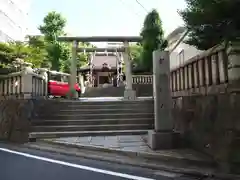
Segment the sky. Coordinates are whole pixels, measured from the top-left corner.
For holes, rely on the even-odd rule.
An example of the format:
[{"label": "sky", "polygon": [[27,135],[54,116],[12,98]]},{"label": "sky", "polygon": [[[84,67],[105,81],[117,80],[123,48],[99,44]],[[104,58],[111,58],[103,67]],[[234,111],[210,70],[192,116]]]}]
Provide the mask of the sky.
[{"label": "sky", "polygon": [[40,34],[37,28],[42,22],[44,17],[49,12],[53,10],[62,14],[66,18],[67,22],[65,30],[70,36],[137,36],[141,30],[146,14],[154,8],[157,9],[160,15],[165,33],[166,36],[177,27],[183,24],[180,16],[178,15],[177,10],[185,8],[185,0],[138,0],[145,7],[143,8],[138,4],[136,0],[32,0],[32,2],[29,14],[29,24],[30,22],[29,34]]}]

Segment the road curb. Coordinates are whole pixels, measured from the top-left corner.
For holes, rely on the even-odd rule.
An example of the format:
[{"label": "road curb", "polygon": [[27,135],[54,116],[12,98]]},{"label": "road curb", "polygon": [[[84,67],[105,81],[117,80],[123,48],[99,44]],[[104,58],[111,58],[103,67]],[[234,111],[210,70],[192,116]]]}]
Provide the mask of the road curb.
[{"label": "road curb", "polygon": [[[116,159],[104,157],[100,156],[101,157],[91,157],[91,155],[87,154],[85,155],[81,155],[81,157],[98,160],[111,162],[121,164],[126,164],[139,167],[165,171],[175,173],[185,174],[186,175],[200,177],[198,176],[205,177],[212,177],[227,180],[231,180],[240,179],[240,175],[229,174],[216,172],[211,172],[201,171],[193,169],[181,168],[172,167],[163,165],[146,163],[145,162],[137,163],[120,159]],[[50,145],[56,145],[67,148],[72,147],[72,148],[76,148],[80,150],[90,150],[98,152],[103,152],[115,154],[118,154],[129,157],[137,157],[148,158],[154,160],[158,160],[171,161],[176,160],[176,158],[175,158],[168,156],[160,155],[156,157],[154,154],[150,153],[140,152],[128,151],[124,151],[110,148],[106,148],[95,146],[79,145],[68,143],[59,142],[55,142],[48,140],[40,140],[40,142],[46,143]],[[66,151],[66,155],[72,155],[76,156],[76,154],[72,154]],[[177,160],[183,160],[185,161],[187,159],[181,158]],[[196,160],[192,160],[192,162],[196,162]],[[51,152],[55,152],[57,151],[53,151]]]},{"label": "road curb", "polygon": [[186,163],[193,163],[196,165],[214,165],[214,163],[213,162],[209,162],[203,161],[201,162],[197,160],[189,159],[182,157],[172,157],[168,155],[161,154],[157,154],[159,155],[149,152],[139,152],[128,150],[122,150],[110,148],[106,148],[97,146],[89,145],[76,144],[64,142],[59,142],[48,140],[40,140],[40,142],[43,142],[55,145],[60,145],[66,147],[70,147],[82,149],[86,150],[90,150],[100,152],[115,153],[126,156],[130,157],[134,157],[152,160],[155,160],[173,162],[180,161]]},{"label": "road curb", "polygon": [[[200,171],[195,169],[182,168],[178,168],[170,166],[168,166],[160,164],[155,164],[148,162],[144,162],[144,161],[140,163],[135,161],[127,161],[123,158],[119,159],[115,158],[111,158],[102,156],[91,155],[90,153],[86,153],[66,151],[65,149],[61,148],[58,146],[66,148],[68,146],[64,146],[60,144],[53,143],[43,142],[46,145],[40,144],[41,145],[29,143],[23,146],[32,149],[40,150],[67,155],[76,156],[84,158],[96,160],[105,161],[113,163],[128,165],[144,168],[163,171],[174,173],[182,174],[195,177],[210,177],[222,179],[227,180],[231,180],[240,179],[240,175],[228,174],[213,172]],[[54,145],[58,147],[53,147]],[[81,150],[80,148],[77,149]],[[50,145],[51,147],[48,146]]]},{"label": "road curb", "polygon": [[176,168],[168,166],[153,164],[144,162],[138,163],[137,163],[133,161],[127,161],[124,159],[111,158],[107,157],[99,156],[88,154],[80,154],[75,152],[65,151],[64,151],[60,149],[50,147],[42,146],[28,144],[28,145],[23,146],[32,149],[40,150],[45,151],[67,155],[75,156],[84,158],[96,160],[105,161],[113,163],[121,164],[126,165],[130,165],[132,166],[156,170],[159,170],[174,173],[183,174],[191,176],[201,177],[206,176],[208,177],[209,175],[208,174],[204,172],[200,172],[193,169],[180,168]]}]

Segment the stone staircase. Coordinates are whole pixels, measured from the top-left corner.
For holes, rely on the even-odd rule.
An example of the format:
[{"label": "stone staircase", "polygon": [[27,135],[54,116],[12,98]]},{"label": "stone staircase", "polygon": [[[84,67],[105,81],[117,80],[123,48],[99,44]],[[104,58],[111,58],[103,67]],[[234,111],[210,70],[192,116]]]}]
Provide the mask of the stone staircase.
[{"label": "stone staircase", "polygon": [[[81,96],[86,97],[122,97],[124,94],[125,87],[123,84],[122,86],[116,87],[111,86],[105,87],[87,87],[85,93]],[[137,91],[136,92],[136,96],[139,97],[148,97],[153,95],[153,89],[152,84],[133,84],[133,90]]]},{"label": "stone staircase", "polygon": [[122,86],[116,87],[111,86],[105,87],[87,87],[85,93],[84,92],[83,97],[122,97],[124,94],[125,87],[123,84]]},{"label": "stone staircase", "polygon": [[47,104],[40,106],[36,112],[36,114],[32,121],[32,125],[31,129],[30,138],[49,138],[67,136],[81,136],[104,135],[138,134],[145,134],[148,130],[153,128],[154,114],[153,100],[124,101],[116,101],[94,102],[68,101],[64,100],[60,101],[52,100]]}]

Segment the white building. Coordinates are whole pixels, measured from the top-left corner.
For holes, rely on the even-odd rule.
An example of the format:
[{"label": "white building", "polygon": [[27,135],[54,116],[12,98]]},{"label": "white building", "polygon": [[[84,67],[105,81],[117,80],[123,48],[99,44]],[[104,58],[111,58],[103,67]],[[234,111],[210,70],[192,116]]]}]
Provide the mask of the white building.
[{"label": "white building", "polygon": [[184,63],[193,57],[201,53],[202,51],[199,50],[193,46],[187,45],[189,44],[184,43],[184,39],[185,41],[187,37],[187,35],[180,44],[176,47],[177,42],[179,41],[181,37],[185,34],[186,30],[184,27],[179,27],[176,29],[171,33],[167,36],[168,44],[168,48],[170,51],[175,47],[175,49],[174,50],[170,55],[170,65],[171,69],[177,67],[182,64]]},{"label": "white building", "polygon": [[23,41],[25,37],[27,34],[28,28],[27,30],[28,24],[28,13],[30,8],[30,4],[31,0],[0,0],[0,42],[5,42],[15,40]]}]

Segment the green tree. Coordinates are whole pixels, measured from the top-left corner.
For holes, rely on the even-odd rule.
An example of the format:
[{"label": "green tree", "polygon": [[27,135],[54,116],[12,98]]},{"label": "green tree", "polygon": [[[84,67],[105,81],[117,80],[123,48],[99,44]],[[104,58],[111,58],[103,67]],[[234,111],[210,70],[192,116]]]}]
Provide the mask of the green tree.
[{"label": "green tree", "polygon": [[40,51],[38,47],[33,47],[26,43],[15,41],[17,42],[5,43],[1,43],[0,46],[0,56],[2,67],[9,67],[12,63],[12,62],[18,58],[22,59],[26,62],[28,62],[32,63],[34,67],[41,67],[41,64],[45,55]]},{"label": "green tree", "polygon": [[43,21],[43,25],[41,25],[40,24],[39,29],[42,34],[44,34],[45,40],[48,42],[55,43],[56,39],[56,37],[63,35],[64,35],[64,29],[66,25],[66,20],[61,14],[54,11],[50,12],[49,12],[46,17],[44,17]]},{"label": "green tree", "polygon": [[240,1],[236,0],[186,0],[187,8],[181,11],[180,12],[180,16],[181,15],[186,25],[187,30],[189,30],[188,38],[185,42],[196,47],[201,50],[205,50],[210,48],[220,43],[225,42],[236,39],[240,36],[240,20],[239,11]]},{"label": "green tree", "polygon": [[142,43],[143,48],[141,56],[141,63],[143,68],[147,70],[145,71],[152,71],[152,52],[155,50],[160,49],[164,50],[167,46],[167,42],[164,38],[164,32],[162,28],[162,23],[160,18],[158,12],[154,9],[147,15],[144,21],[144,22],[143,28],[140,35],[142,36],[142,40],[141,45]]},{"label": "green tree", "polygon": [[32,47],[38,48],[45,49],[45,45],[44,36],[34,36],[28,35],[29,36],[26,36],[27,41],[28,39],[28,45]]},{"label": "green tree", "polygon": [[141,60],[142,46],[137,44],[133,44],[129,46],[130,56],[130,57],[132,61],[133,66],[136,67],[140,67],[141,65]]},{"label": "green tree", "polygon": [[29,49],[26,43],[20,42],[21,41],[16,41],[14,42],[10,42],[9,45],[11,47],[13,51],[12,53],[14,58],[19,58],[23,59],[29,55],[30,54]]},{"label": "green tree", "polygon": [[46,50],[48,55],[47,56],[48,59],[51,64],[51,69],[58,71],[61,69],[62,64],[69,60],[70,56],[70,52],[69,45],[66,43],[62,43],[58,42],[56,38],[65,34],[64,32],[64,28],[66,24],[66,20],[63,18],[61,14],[54,11],[53,12],[49,12],[47,16],[45,17],[43,21],[43,25],[39,26],[39,28],[40,32],[44,35]]},{"label": "green tree", "polygon": [[[89,63],[88,62],[89,53],[83,54],[85,53],[78,53],[77,56],[77,68],[79,68]],[[61,71],[68,73],[70,72],[71,60],[71,56],[68,57],[70,58],[66,61],[62,63],[61,67]],[[92,44],[88,43],[81,43],[80,42],[79,47],[83,47],[87,48],[94,47]],[[71,49],[71,46],[68,48]]]},{"label": "green tree", "polygon": [[28,62],[32,63],[34,67],[40,67],[49,68],[50,65],[49,65],[47,57],[47,53],[45,45],[44,37],[42,36],[27,36],[28,42],[28,47],[29,53],[28,57],[25,58],[25,61]]},{"label": "green tree", "polygon": [[1,67],[5,67],[6,66],[12,62],[14,58],[13,55],[14,50],[13,49],[10,45],[9,47],[9,44],[5,43],[0,43],[0,65]]}]

